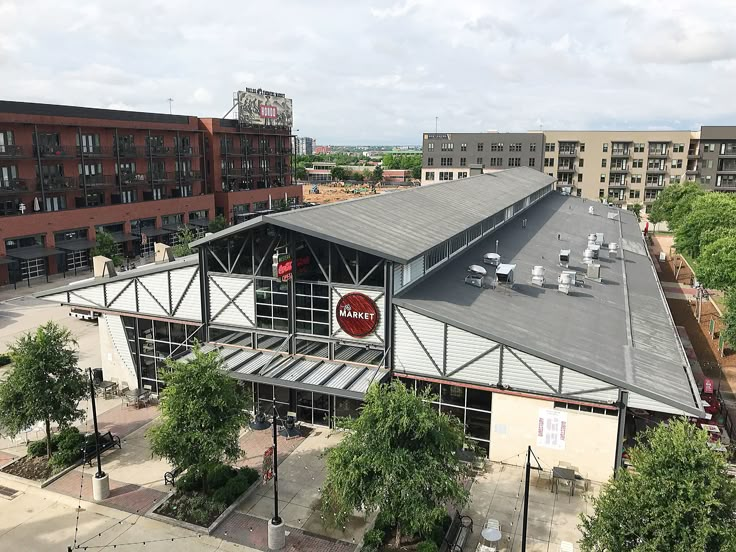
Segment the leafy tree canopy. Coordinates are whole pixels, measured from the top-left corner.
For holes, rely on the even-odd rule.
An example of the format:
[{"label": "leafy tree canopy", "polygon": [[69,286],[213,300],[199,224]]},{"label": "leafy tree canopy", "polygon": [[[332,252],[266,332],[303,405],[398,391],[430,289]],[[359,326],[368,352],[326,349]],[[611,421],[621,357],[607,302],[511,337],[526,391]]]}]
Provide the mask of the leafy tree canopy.
[{"label": "leafy tree canopy", "polygon": [[727,291],[725,297],[725,310],[723,320],[724,326],[721,330],[724,339],[732,348],[736,343],[736,290],[732,289]]},{"label": "leafy tree canopy", "polygon": [[68,329],[50,321],[37,328],[35,332],[22,335],[9,349],[13,365],[7,377],[0,385],[0,424],[5,432],[15,435],[41,421],[46,425],[47,455],[51,457],[51,423],[55,423],[62,427],[67,426],[85,414],[84,410],[78,408],[80,402],[88,393],[88,378],[78,367],[77,344]]},{"label": "leafy tree canopy", "polygon": [[382,159],[382,165],[384,169],[405,169],[412,170],[418,168],[421,170],[422,162],[422,154],[398,154],[386,153]]},{"label": "leafy tree canopy", "polygon": [[641,213],[642,205],[638,203],[636,203],[631,207],[631,211],[636,215],[637,221],[641,221]]},{"label": "leafy tree canopy", "polygon": [[103,256],[112,260],[114,265],[118,266],[122,265],[123,260],[122,256],[118,253],[118,247],[111,233],[102,230],[96,231],[96,246],[92,250],[92,256]]},{"label": "leafy tree canopy", "polygon": [[[702,248],[708,244],[707,240],[711,240],[728,229],[736,228],[736,198],[729,194],[709,192],[698,195],[689,205],[687,213],[675,229],[675,243],[679,249],[695,257],[699,256]],[[681,205],[677,207],[679,211]]]},{"label": "leafy tree canopy", "polygon": [[686,182],[669,186],[662,190],[653,204],[648,216],[649,220],[652,224],[656,224],[660,222],[667,221],[671,231],[675,231],[687,213],[691,202],[697,197],[705,193],[703,189],[696,183],[690,182]]},{"label": "leafy tree canopy", "polygon": [[347,179],[348,171],[344,167],[340,166],[336,166],[331,169],[331,176],[333,180],[341,181]]},{"label": "leafy tree canopy", "polygon": [[175,257],[181,257],[193,254],[193,252],[190,247],[190,243],[195,240],[196,236],[194,232],[191,228],[182,225],[177,232],[177,244],[173,246],[173,252]]},{"label": "leafy tree canopy", "polygon": [[380,166],[376,166],[373,171],[372,178],[373,181],[378,182],[383,178],[383,168]]},{"label": "leafy tree canopy", "polygon": [[417,396],[398,381],[385,385],[373,385],[366,394],[364,408],[356,420],[344,420],[340,423],[350,430],[340,444],[329,451],[327,459],[327,478],[322,494],[323,511],[328,521],[341,526],[355,509],[373,512],[380,509],[385,519],[397,527],[397,544],[403,533],[409,535],[427,535],[435,523],[444,517],[447,503],[462,505],[468,500],[468,494],[461,482],[464,470],[455,453],[464,446],[465,439],[462,426],[456,418],[437,412],[430,403],[431,397],[428,393]]},{"label": "leafy tree canopy", "polygon": [[295,176],[297,180],[307,180],[308,176],[306,169],[306,168],[302,165],[296,167],[295,172]]},{"label": "leafy tree canopy", "polygon": [[726,231],[717,230],[704,233],[704,240],[707,244],[703,248],[696,262],[696,272],[698,279],[705,287],[722,290],[736,288],[736,229],[730,229]]},{"label": "leafy tree canopy", "polygon": [[[193,359],[186,361],[173,361],[167,358],[166,369],[162,375],[166,386],[162,394],[160,422],[147,432],[153,453],[168,460],[178,468],[195,470],[204,477],[211,467],[223,461],[235,461],[241,454],[238,441],[240,431],[250,420],[251,397],[238,386],[237,382],[221,371],[222,361],[215,350],[205,354],[196,345]],[[207,481],[203,486],[207,491]]]},{"label": "leafy tree canopy", "polygon": [[736,509],[736,484],[727,476],[724,456],[709,449],[707,432],[680,418],[644,432],[630,453],[634,471],[622,469],[603,489],[598,497],[593,499],[593,516],[581,515],[581,549],[586,552],[611,551],[653,552],[657,551],[688,552],[694,550],[711,552],[736,550],[736,526],[733,513]]},{"label": "leafy tree canopy", "polygon": [[226,228],[228,225],[227,221],[224,216],[221,214],[217,215],[215,219],[209,222],[208,231],[214,233],[218,232]]}]

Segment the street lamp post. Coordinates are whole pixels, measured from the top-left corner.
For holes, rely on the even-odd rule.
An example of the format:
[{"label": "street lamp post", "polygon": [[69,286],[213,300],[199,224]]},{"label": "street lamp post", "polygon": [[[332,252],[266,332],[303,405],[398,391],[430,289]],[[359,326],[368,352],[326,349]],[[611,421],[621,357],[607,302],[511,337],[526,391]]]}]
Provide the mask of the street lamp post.
[{"label": "street lamp post", "polygon": [[95,448],[97,464],[97,472],[93,479],[93,497],[96,502],[108,498],[110,493],[109,486],[109,475],[102,471],[101,460],[101,455],[99,443],[99,435],[97,419],[94,383],[92,368],[89,366],[88,370],[90,386],[92,412],[94,428]]}]

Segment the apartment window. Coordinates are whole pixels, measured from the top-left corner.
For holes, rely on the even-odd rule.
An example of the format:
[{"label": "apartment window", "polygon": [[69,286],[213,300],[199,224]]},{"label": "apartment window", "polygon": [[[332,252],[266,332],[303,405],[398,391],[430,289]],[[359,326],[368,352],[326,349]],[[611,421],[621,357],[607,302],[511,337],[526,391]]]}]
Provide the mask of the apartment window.
[{"label": "apartment window", "polygon": [[489,166],[492,167],[498,167],[502,166],[503,162],[503,158],[498,158],[494,157],[489,159]]},{"label": "apartment window", "polygon": [[681,158],[676,160],[674,158],[671,163],[671,168],[676,168],[681,169],[683,165]]},{"label": "apartment window", "polygon": [[632,163],[632,167],[635,168],[643,168],[643,159],[634,159]]},{"label": "apartment window", "polygon": [[464,171],[462,172],[458,172],[457,177],[459,179],[463,178],[467,178],[468,176],[468,172]]},{"label": "apartment window", "polygon": [[321,284],[315,284],[303,282],[297,282],[295,287],[296,291],[296,316],[297,332],[326,336],[329,335],[330,308],[329,303],[329,291],[328,286]]},{"label": "apartment window", "polygon": [[642,181],[642,175],[638,174],[636,175],[631,175],[631,183],[634,184],[640,184]]},{"label": "apartment window", "polygon": [[600,181],[601,183],[605,183],[606,179],[606,175],[605,174],[601,174],[600,177]]},{"label": "apartment window", "polygon": [[434,161],[433,157],[428,157],[427,160],[427,164],[428,166],[432,166],[434,165]]},{"label": "apartment window", "polygon": [[681,153],[684,152],[684,144],[674,144],[673,147],[673,152],[677,153]]},{"label": "apartment window", "polygon": [[441,146],[441,151],[453,151],[454,147],[454,144],[452,143],[442,143]]},{"label": "apartment window", "polygon": [[521,166],[521,158],[509,158],[508,161],[508,166],[511,167],[517,167]]},{"label": "apartment window", "polygon": [[427,147],[428,151],[434,151],[434,143],[428,143]]},{"label": "apartment window", "polygon": [[449,157],[442,157],[441,160],[441,166],[452,166],[453,164],[453,158]]},{"label": "apartment window", "polygon": [[460,147],[460,150],[463,152],[467,151],[467,145],[466,143],[462,143]]},{"label": "apartment window", "polygon": [[532,152],[536,152],[536,143],[530,143],[529,146],[529,151]]},{"label": "apartment window", "polygon": [[545,152],[554,152],[555,150],[555,143],[545,143]]},{"label": "apartment window", "polygon": [[629,194],[629,198],[632,199],[636,199],[640,198],[640,190],[630,190]]},{"label": "apartment window", "polygon": [[644,144],[642,143],[635,143],[634,146],[634,152],[637,153],[643,153],[644,151]]},{"label": "apartment window", "polygon": [[605,189],[599,189],[599,197],[604,197],[605,195]]},{"label": "apartment window", "polygon": [[544,161],[544,166],[547,167],[554,167],[554,158],[545,158]]},{"label": "apartment window", "polygon": [[76,134],[76,144],[79,151],[84,154],[97,153],[101,153],[99,134],[81,134]]},{"label": "apartment window", "polygon": [[512,152],[521,152],[522,150],[522,144],[520,143],[511,143],[509,147],[509,151]]},{"label": "apartment window", "polygon": [[602,151],[604,152],[608,152],[609,143],[604,143],[602,147]]},{"label": "apartment window", "polygon": [[483,152],[484,150],[484,144],[482,143],[478,143],[477,146],[477,151],[479,152]]},{"label": "apartment window", "polygon": [[0,131],[0,153],[8,153],[14,151],[14,135],[13,131]]},{"label": "apartment window", "polygon": [[585,143],[579,143],[579,151],[582,152],[580,153],[585,152]]},{"label": "apartment window", "polygon": [[0,187],[7,187],[11,184],[9,181],[17,179],[18,175],[17,166],[13,165],[8,166],[0,166]]},{"label": "apartment window", "polygon": [[123,190],[120,196],[120,203],[132,203],[137,201],[137,190]]},{"label": "apartment window", "polygon": [[492,143],[491,146],[491,151],[494,152],[503,152],[504,150],[504,144],[502,143]]},{"label": "apartment window", "polygon": [[677,184],[681,182],[681,175],[672,175],[670,178],[670,183],[673,184]]},{"label": "apartment window", "polygon": [[716,148],[716,143],[712,142],[711,143],[707,143],[705,144],[704,151],[713,152],[715,152]]},{"label": "apartment window", "polygon": [[714,164],[713,160],[711,158],[710,160],[706,160],[706,168],[711,169],[713,168]]},{"label": "apartment window", "polygon": [[433,171],[426,171],[425,174],[425,180],[429,181],[433,181],[435,178],[435,172]]},{"label": "apartment window", "polygon": [[483,163],[483,158],[481,157],[477,157],[476,162],[476,164],[482,165]]},{"label": "apartment window", "polygon": [[460,160],[460,166],[466,166],[466,159],[465,157],[461,157]]},{"label": "apartment window", "polygon": [[606,166],[607,168],[607,159],[602,159],[601,162],[601,167],[605,168]]},{"label": "apartment window", "polygon": [[577,182],[580,183],[583,181],[583,175],[582,173],[578,173],[577,176]]},{"label": "apartment window", "polygon": [[442,181],[448,181],[453,180],[453,172],[449,171],[446,172],[442,171],[439,174],[439,180]]},{"label": "apartment window", "polygon": [[535,163],[536,159],[534,158],[529,158],[528,166],[531,167],[535,167]]}]

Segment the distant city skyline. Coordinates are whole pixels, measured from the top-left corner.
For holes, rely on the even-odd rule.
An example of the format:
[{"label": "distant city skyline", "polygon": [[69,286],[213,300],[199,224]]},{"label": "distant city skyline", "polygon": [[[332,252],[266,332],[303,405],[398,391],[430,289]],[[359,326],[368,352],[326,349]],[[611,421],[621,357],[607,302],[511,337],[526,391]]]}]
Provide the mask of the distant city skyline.
[{"label": "distant city skyline", "polygon": [[136,0],[107,5],[31,0],[0,3],[0,64],[5,78],[2,99],[169,113],[221,118],[232,106],[232,93],[247,86],[279,91],[293,99],[295,133],[317,138],[319,144],[420,144],[422,133],[434,131],[437,116],[439,132],[524,131],[542,129],[684,129],[736,123],[736,108],[730,96],[736,84],[736,38],[729,28],[736,15],[736,4],[725,0],[713,0],[702,10],[683,0],[636,2],[530,1],[496,4],[476,0],[457,3],[412,0],[397,2],[303,4],[292,0],[269,5],[269,14],[278,13],[276,25],[263,25],[260,17],[241,16],[242,4],[232,1],[182,6],[177,2]]}]

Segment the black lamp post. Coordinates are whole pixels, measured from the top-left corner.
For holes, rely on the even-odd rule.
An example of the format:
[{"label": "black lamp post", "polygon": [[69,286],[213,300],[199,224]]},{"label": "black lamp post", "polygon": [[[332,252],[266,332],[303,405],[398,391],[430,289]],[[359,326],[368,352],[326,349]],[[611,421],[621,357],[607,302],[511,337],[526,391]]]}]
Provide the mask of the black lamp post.
[{"label": "black lamp post", "polygon": [[99,441],[99,435],[96,408],[95,394],[93,372],[90,366],[88,370],[90,386],[91,400],[94,429],[95,448],[97,464],[97,472],[93,479],[93,497],[95,501],[103,500],[109,497],[109,477],[102,471],[101,460],[101,455]]}]

